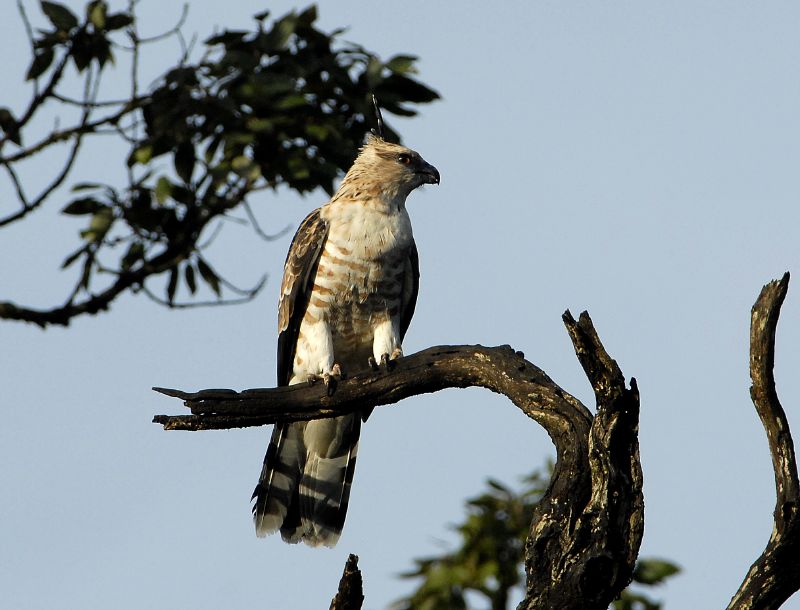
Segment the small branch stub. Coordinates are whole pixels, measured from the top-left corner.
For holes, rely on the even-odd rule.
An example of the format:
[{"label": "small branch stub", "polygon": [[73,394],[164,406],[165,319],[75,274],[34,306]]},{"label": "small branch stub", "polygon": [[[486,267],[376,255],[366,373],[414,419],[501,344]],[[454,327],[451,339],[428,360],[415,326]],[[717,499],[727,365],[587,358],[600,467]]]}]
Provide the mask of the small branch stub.
[{"label": "small branch stub", "polygon": [[350,554],[346,562],[340,582],[338,590],[331,603],[329,610],[360,610],[364,599],[362,576],[358,564],[358,556]]}]

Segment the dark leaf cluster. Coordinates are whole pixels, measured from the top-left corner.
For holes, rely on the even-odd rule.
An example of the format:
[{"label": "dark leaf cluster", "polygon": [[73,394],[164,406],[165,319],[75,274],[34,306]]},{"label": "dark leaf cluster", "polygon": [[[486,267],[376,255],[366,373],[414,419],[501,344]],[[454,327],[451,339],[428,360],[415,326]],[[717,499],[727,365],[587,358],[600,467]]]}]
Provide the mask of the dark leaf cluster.
[{"label": "dark leaf cluster", "polygon": [[109,61],[114,60],[109,33],[125,28],[133,23],[133,16],[126,12],[109,13],[107,3],[103,0],[94,0],[87,4],[81,20],[70,9],[60,3],[41,1],[41,9],[53,28],[38,30],[39,36],[33,41],[34,55],[26,76],[26,80],[36,80],[52,65],[54,59],[59,55],[72,62],[78,72],[84,72],[93,60],[102,68]]}]

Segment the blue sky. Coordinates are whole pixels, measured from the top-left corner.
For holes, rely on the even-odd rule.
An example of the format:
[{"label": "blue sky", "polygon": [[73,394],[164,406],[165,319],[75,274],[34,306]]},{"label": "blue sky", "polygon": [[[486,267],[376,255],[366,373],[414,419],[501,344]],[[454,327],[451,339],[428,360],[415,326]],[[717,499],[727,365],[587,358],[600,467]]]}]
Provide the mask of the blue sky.
[{"label": "blue sky", "polygon": [[[607,348],[627,376],[636,376],[642,396],[641,455],[645,478],[646,526],[642,555],[667,557],[683,565],[684,573],[658,592],[669,608],[723,608],[770,536],[775,491],[765,436],[749,399],[747,362],[749,310],[763,283],[798,268],[800,121],[800,6],[789,2],[581,2],[435,3],[410,0],[402,3],[322,2],[319,21],[327,28],[350,26],[345,36],[387,57],[400,51],[420,55],[420,77],[444,96],[412,120],[389,120],[442,175],[442,184],[413,193],[408,202],[421,259],[421,297],[405,345],[407,353],[442,343],[511,344],[592,408],[592,396],[559,318],[563,310],[589,311]],[[232,223],[212,254],[217,267],[243,285],[271,274],[263,294],[248,306],[169,312],[140,297],[124,297],[109,314],[76,320],[68,330],[0,324],[4,424],[0,429],[0,547],[0,589],[9,608],[320,608],[329,604],[348,552],[361,556],[367,608],[383,608],[411,588],[395,576],[454,537],[445,527],[461,517],[463,499],[478,492],[489,475],[511,483],[553,454],[547,435],[508,403],[482,390],[447,391],[378,410],[365,426],[345,533],[335,550],[312,550],[254,537],[247,500],[257,479],[269,429],[169,434],[149,422],[153,413],[180,412],[180,404],[150,392],[150,386],[243,388],[274,385],[277,283],[290,236],[266,244]],[[0,297],[42,306],[63,299],[72,277],[56,270],[62,257],[78,245],[78,225],[56,214],[68,192],[51,207],[0,237]],[[800,300],[793,280],[778,329],[776,378],[791,425],[799,432]],[[21,25],[11,2],[0,10],[5,89],[0,104],[19,109],[28,95],[20,84],[29,59]],[[233,0],[192,6],[186,29],[204,37],[215,27],[248,27],[262,3]],[[279,231],[325,201],[323,192],[301,198],[283,190],[251,199],[266,230]],[[89,151],[76,179],[122,176],[124,153],[109,143]],[[153,33],[177,17],[181,4],[141,0],[141,27]],[[166,46],[142,66],[152,78],[178,50]],[[57,156],[27,169],[28,180],[51,171]],[[269,6],[276,16],[297,5],[276,1]],[[12,202],[5,184],[0,210]]]}]

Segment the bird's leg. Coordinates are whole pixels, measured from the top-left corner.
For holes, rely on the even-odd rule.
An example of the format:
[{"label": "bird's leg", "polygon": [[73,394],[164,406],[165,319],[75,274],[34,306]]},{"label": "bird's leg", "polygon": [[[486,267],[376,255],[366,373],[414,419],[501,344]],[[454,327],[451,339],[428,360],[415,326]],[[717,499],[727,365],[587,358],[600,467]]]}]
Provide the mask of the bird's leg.
[{"label": "bird's leg", "polygon": [[398,326],[398,321],[387,317],[376,325],[373,331],[374,336],[372,353],[374,357],[370,359],[370,367],[375,371],[382,369],[389,371],[393,368],[393,361],[402,356],[401,339]]}]

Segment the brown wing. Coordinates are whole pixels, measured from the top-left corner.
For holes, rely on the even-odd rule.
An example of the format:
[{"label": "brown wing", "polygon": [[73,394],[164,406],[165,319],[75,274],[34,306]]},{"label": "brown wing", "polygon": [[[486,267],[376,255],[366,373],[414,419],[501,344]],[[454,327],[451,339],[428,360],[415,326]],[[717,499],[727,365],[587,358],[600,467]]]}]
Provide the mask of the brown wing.
[{"label": "brown wing", "polygon": [[293,363],[300,326],[308,304],[322,250],[328,234],[328,224],[320,215],[320,210],[316,209],[307,216],[299,227],[292,241],[285,264],[279,301],[279,329],[277,363],[278,385],[288,385],[292,372]]},{"label": "brown wing", "polygon": [[404,284],[401,299],[400,324],[400,331],[401,339],[403,339],[409,326],[415,309],[419,286],[419,265],[418,254],[415,242],[412,241],[409,251],[409,255],[405,262]]}]

